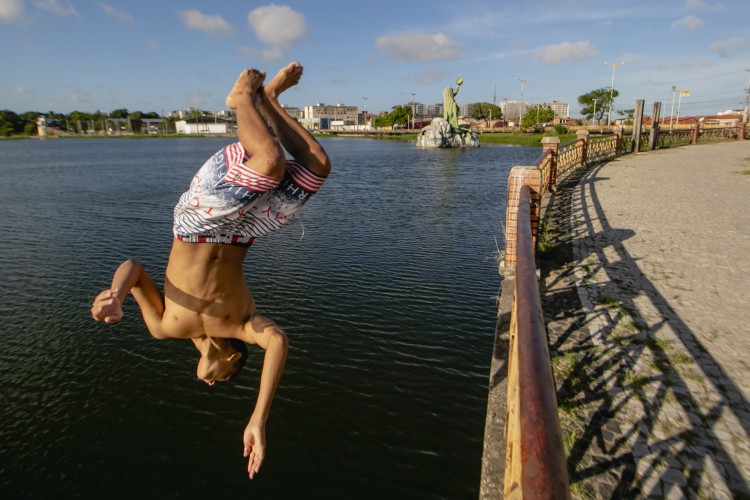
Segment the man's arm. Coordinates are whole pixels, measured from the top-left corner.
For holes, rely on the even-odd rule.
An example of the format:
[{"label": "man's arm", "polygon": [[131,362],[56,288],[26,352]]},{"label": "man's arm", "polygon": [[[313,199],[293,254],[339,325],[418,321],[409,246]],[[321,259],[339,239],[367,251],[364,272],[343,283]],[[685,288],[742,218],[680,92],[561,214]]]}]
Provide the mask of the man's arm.
[{"label": "man's arm", "polygon": [[131,292],[141,308],[142,316],[152,336],[159,339],[166,338],[161,332],[161,324],[164,312],[164,301],[160,291],[153,280],[141,264],[129,258],[119,266],[112,280],[111,287],[98,295],[94,300],[91,310],[92,317],[96,320],[108,323],[118,322],[123,316],[122,303],[127,294]]},{"label": "man's arm", "polygon": [[245,332],[251,342],[257,344],[266,351],[261,374],[259,391],[255,407],[243,436],[243,456],[248,458],[248,473],[251,480],[258,471],[265,457],[265,426],[270,412],[271,404],[282,375],[288,351],[288,340],[286,334],[271,320],[257,313],[245,326]]}]

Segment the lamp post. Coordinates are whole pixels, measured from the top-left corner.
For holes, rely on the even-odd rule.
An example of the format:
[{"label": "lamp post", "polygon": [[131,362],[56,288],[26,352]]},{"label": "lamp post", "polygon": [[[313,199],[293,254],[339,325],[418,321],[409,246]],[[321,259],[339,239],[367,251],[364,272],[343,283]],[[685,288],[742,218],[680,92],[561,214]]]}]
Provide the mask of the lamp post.
[{"label": "lamp post", "polygon": [[623,61],[611,63],[607,62],[603,63],[612,67],[612,74],[610,92],[610,100],[608,114],[608,125],[611,124],[611,117],[613,98],[614,83],[615,69],[619,66],[624,64],[624,60]]},{"label": "lamp post", "polygon": [[521,101],[519,109],[519,126],[522,126],[524,106],[523,102],[524,96],[524,84],[530,81],[526,78],[520,78],[516,77],[516,80],[520,82],[521,86]]},{"label": "lamp post", "polygon": [[598,99],[599,98],[593,98],[593,108],[592,121],[592,125],[595,125],[596,119],[596,106]]},{"label": "lamp post", "polygon": [[[745,98],[743,116],[743,124],[746,124],[750,118],[749,115],[750,109],[749,111],[750,103],[750,76],[748,82],[748,86],[746,90],[746,94]],[[746,72],[750,72],[750,69],[746,68]]]},{"label": "lamp post", "polygon": [[415,129],[415,122],[416,106],[415,97],[417,94],[413,92],[409,93],[412,97],[412,129]]},{"label": "lamp post", "polygon": [[670,117],[670,132],[672,132],[673,126],[674,107],[675,101],[676,86],[672,86],[672,105]]}]

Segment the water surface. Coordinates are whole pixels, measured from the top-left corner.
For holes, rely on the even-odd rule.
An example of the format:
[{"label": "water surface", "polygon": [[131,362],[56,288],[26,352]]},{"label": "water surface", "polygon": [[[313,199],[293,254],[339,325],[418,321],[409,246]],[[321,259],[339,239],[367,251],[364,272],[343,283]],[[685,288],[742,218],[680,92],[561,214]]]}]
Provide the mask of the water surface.
[{"label": "water surface", "polygon": [[125,320],[115,326],[92,322],[88,312],[93,296],[107,286],[117,265],[128,256],[140,260],[161,284],[171,241],[171,209],[202,161],[227,142],[223,139],[125,140],[0,141],[0,194],[4,237],[0,239],[0,384],[0,496],[4,498],[134,497],[185,498],[234,494],[263,498],[477,498],[487,391],[499,279],[494,255],[502,241],[507,176],[511,166],[533,162],[539,149],[493,146],[462,150],[420,150],[412,143],[351,139],[322,139],[335,167],[323,190],[303,209],[302,221],[252,246],[246,264],[246,277],[260,310],[286,329],[291,343],[288,364],[267,425],[267,457],[259,475],[252,483],[246,478],[241,436],[254,405],[262,352],[253,349],[245,371],[233,382],[208,387],[194,377],[198,354],[188,340],[157,341],[148,335],[133,299],[127,299]]}]

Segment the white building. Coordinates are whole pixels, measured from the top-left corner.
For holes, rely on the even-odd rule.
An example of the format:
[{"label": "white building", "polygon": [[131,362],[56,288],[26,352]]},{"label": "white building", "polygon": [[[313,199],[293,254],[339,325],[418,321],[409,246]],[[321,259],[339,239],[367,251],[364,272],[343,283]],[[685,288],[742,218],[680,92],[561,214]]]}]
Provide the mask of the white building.
[{"label": "white building", "polygon": [[551,102],[542,104],[543,106],[547,106],[552,109],[556,117],[570,118],[570,104],[560,102],[555,100]]},{"label": "white building", "polygon": [[522,114],[525,114],[528,105],[519,101],[515,100],[513,101],[505,101],[499,104],[503,114],[503,118],[507,120],[519,120]]},{"label": "white building", "polygon": [[[320,102],[312,106],[305,106],[304,111],[304,120],[326,119],[332,121],[342,121],[347,125],[357,125],[358,108],[355,106],[347,106],[343,104],[331,105],[327,105]],[[320,124],[322,125],[326,122],[323,120]]]},{"label": "white building", "polygon": [[175,122],[176,132],[179,134],[227,134],[228,130],[227,123],[196,123],[194,122],[190,123],[184,120]]}]

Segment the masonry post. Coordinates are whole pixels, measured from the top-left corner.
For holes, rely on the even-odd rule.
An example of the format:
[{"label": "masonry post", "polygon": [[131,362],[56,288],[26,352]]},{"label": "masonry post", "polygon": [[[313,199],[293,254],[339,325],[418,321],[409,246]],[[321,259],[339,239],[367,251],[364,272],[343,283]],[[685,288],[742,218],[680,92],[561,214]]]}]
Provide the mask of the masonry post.
[{"label": "masonry post", "polygon": [[633,133],[632,152],[636,153],[640,152],[640,145],[642,130],[642,126],[644,105],[645,101],[640,99],[636,101],[635,110],[633,122]]},{"label": "masonry post", "polygon": [[621,127],[615,127],[614,131],[615,143],[615,152],[614,152],[616,156],[622,153],[623,141],[622,134],[623,136],[623,131]]},{"label": "masonry post", "polygon": [[587,161],[589,132],[588,130],[580,130],[576,132],[577,141],[582,142],[582,149],[580,162],[581,166],[585,165]]},{"label": "masonry post", "polygon": [[508,190],[506,216],[504,268],[509,269],[515,269],[517,250],[517,222],[518,204],[521,186],[529,185],[531,189],[531,220],[534,249],[536,245],[539,219],[541,183],[542,182],[541,171],[535,166],[517,166],[512,168],[508,181]]},{"label": "masonry post", "polygon": [[693,127],[691,139],[691,144],[697,144],[698,142],[700,126],[700,122],[696,122]]},{"label": "masonry post", "polygon": [[544,137],[541,142],[542,144],[542,151],[543,155],[549,151],[550,151],[550,155],[548,183],[545,189],[551,189],[556,185],[557,173],[557,168],[559,152],[560,138],[558,137]]},{"label": "masonry post", "polygon": [[652,151],[656,149],[658,144],[659,124],[660,114],[661,102],[655,102],[654,104],[652,118],[652,125],[650,133],[649,142],[649,151]]}]

